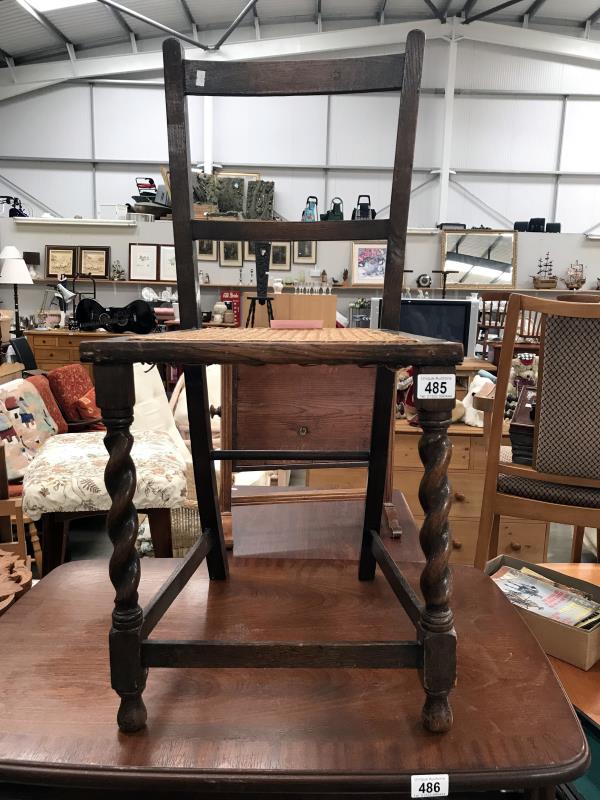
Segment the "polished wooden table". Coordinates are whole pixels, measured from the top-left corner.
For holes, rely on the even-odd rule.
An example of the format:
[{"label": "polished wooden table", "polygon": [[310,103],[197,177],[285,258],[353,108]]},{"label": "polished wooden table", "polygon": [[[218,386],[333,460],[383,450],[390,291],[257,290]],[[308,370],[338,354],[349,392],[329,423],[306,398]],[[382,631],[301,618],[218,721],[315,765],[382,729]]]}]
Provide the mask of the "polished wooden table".
[{"label": "polished wooden table", "polygon": [[[575,706],[600,725],[600,662],[596,663],[590,670],[586,671],[553,657],[549,658],[571,701]],[[562,564],[551,563],[542,565],[548,568],[596,585],[600,585],[600,564],[594,563],[570,563]]]},{"label": "polished wooden table", "polygon": [[[469,567],[454,567],[454,606],[459,643],[459,681],[451,696],[456,721],[449,734],[429,734],[420,723],[422,688],[416,671],[408,669],[152,669],[145,692],[153,711],[146,729],[134,735],[120,734],[115,723],[116,698],[109,684],[107,636],[113,597],[105,560],[70,563],[56,569],[3,616],[0,628],[3,679],[0,683],[0,781],[13,782],[11,798],[109,797],[163,797],[178,792],[196,797],[214,792],[222,799],[243,793],[252,798],[265,795],[311,798],[331,793],[353,797],[407,796],[411,774],[449,773],[451,792],[522,787],[550,787],[584,772],[589,754],[579,724],[546,658],[517,613],[485,575]],[[202,566],[155,630],[154,638],[248,640],[384,640],[406,638],[412,630],[380,572],[373,582],[358,582],[356,560],[322,557],[297,561],[267,555],[276,538],[266,536],[266,557],[233,557],[231,580],[211,583]],[[279,528],[280,537],[291,539],[295,526],[280,528],[281,507],[255,506],[234,508],[247,523],[250,514],[257,529]],[[147,602],[177,562],[167,559],[142,560],[141,600]],[[348,509],[337,508],[337,517],[346,521],[347,539],[340,524],[336,536],[348,557],[360,539],[360,502]],[[409,581],[417,588],[422,564],[402,564]],[[286,505],[290,515],[314,514],[309,502]],[[407,527],[404,541],[396,548],[414,548],[414,528]],[[544,788],[530,797],[552,797]],[[250,540],[235,545],[250,550]]]}]

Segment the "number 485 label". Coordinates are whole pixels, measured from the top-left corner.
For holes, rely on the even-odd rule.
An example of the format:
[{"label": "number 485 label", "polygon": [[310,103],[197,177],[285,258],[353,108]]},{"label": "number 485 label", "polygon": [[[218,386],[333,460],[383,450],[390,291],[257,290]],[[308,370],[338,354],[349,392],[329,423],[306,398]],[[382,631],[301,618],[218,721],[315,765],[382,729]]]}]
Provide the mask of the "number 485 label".
[{"label": "number 485 label", "polygon": [[449,793],[449,778],[448,774],[432,774],[428,775],[411,775],[411,798],[447,797]]},{"label": "number 485 label", "polygon": [[455,397],[455,392],[456,378],[454,374],[430,374],[424,373],[418,375],[417,384],[417,399],[446,399]]}]

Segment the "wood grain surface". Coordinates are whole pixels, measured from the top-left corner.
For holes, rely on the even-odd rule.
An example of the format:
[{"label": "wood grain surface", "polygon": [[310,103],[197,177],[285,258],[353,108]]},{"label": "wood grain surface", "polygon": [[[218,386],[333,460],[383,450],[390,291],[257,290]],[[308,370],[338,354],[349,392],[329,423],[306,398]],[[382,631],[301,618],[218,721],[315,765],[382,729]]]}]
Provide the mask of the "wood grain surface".
[{"label": "wood grain surface", "polygon": [[[455,568],[454,604],[459,642],[459,681],[451,696],[456,725],[445,735],[428,734],[421,725],[422,686],[415,670],[287,669],[151,669],[145,695],[151,713],[147,729],[130,737],[119,734],[115,721],[117,700],[109,684],[107,635],[113,596],[104,560],[67,564],[54,571],[4,615],[0,636],[4,680],[0,684],[0,778],[7,780],[81,786],[236,792],[241,791],[407,791],[411,773],[449,772],[451,790],[551,784],[579,775],[587,765],[587,749],[579,725],[546,659],[520,617],[487,577],[468,567]],[[211,583],[203,566],[156,628],[155,638],[201,638],[240,641],[400,640],[411,637],[412,629],[380,572],[373,582],[358,583],[355,562],[233,558],[231,580]],[[144,559],[139,597],[144,605],[177,563],[167,559]],[[401,567],[417,592],[421,565],[406,563]]]},{"label": "wood grain surface", "polygon": [[462,360],[462,344],[390,331],[363,329],[323,329],[289,330],[259,328],[211,329],[185,330],[141,336],[124,336],[113,339],[85,342],[79,347],[82,361],[134,363],[142,361],[200,365],[214,363],[235,363],[257,365],[270,363],[311,365],[324,364],[355,364],[361,366],[381,365],[396,368],[403,365],[455,365]]}]

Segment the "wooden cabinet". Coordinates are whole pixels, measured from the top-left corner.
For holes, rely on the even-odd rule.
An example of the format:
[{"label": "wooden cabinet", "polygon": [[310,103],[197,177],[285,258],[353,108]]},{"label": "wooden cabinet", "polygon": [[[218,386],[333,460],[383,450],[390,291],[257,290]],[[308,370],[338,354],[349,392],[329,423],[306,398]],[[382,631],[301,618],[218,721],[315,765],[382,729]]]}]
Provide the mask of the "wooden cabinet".
[{"label": "wooden cabinet", "polygon": [[[323,320],[324,327],[329,328],[336,326],[336,295],[302,295],[291,292],[286,292],[281,294],[271,295],[273,306],[273,312],[275,319],[300,319]],[[267,312],[266,304],[261,306],[257,302],[255,316],[255,327],[268,327]],[[241,323],[244,327],[248,313],[249,305],[249,297],[256,296],[255,292],[243,294]]]},{"label": "wooden cabinet", "polygon": [[[113,335],[102,331],[98,331],[86,333],[82,332],[56,329],[51,331],[31,330],[26,332],[26,336],[34,355],[38,368],[47,371],[70,364],[79,362],[79,346],[82,341],[86,341],[103,338]],[[86,369],[92,374],[91,365],[85,364]]]},{"label": "wooden cabinet", "polygon": [[[453,544],[451,559],[452,563],[473,565],[474,561],[485,474],[486,449],[482,429],[460,424],[450,425],[449,434],[454,448],[448,474],[452,489],[453,499],[450,515]],[[418,442],[421,432],[419,428],[411,426],[404,420],[397,420],[395,429],[393,459],[393,488],[401,490],[418,525],[422,523],[424,515],[418,499],[418,490],[423,471],[418,452]],[[545,522],[503,517],[500,524],[499,543],[499,554],[505,553],[533,563],[546,560],[548,527]],[[366,486],[366,470],[335,469],[309,471],[307,481],[310,488],[356,488]]]}]

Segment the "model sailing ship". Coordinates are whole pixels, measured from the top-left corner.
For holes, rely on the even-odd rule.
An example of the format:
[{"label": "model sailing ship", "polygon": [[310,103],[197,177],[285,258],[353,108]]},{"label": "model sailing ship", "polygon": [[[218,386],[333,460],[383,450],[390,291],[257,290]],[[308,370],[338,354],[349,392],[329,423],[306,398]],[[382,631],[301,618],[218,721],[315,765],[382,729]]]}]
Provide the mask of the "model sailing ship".
[{"label": "model sailing ship", "polygon": [[561,279],[565,285],[570,290],[578,290],[585,284],[586,280],[584,273],[584,265],[580,264],[577,259],[574,265],[572,264],[567,268],[566,277]]},{"label": "model sailing ship", "polygon": [[558,279],[553,273],[553,263],[549,256],[549,252],[547,252],[545,259],[540,258],[538,262],[538,269],[537,274],[532,276],[534,288],[537,289],[554,289],[557,287]]}]

